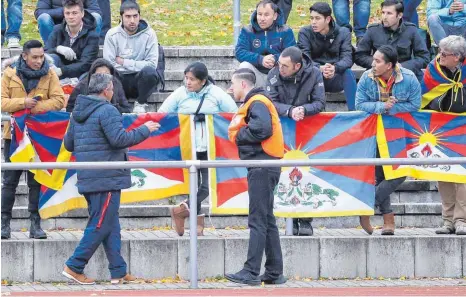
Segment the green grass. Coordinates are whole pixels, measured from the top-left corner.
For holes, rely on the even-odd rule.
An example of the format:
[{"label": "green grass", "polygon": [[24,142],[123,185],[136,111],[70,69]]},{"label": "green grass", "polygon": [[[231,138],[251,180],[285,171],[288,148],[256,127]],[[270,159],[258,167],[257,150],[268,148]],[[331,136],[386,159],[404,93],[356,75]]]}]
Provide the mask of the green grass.
[{"label": "green grass", "polygon": [[[139,0],[142,16],[152,27],[156,31],[159,41],[163,45],[233,45],[233,0],[165,0],[161,1]],[[23,24],[21,31],[24,41],[32,39],[40,39],[37,27],[37,22],[34,17],[34,9],[38,0],[23,0]],[[309,23],[309,8],[316,0],[294,0],[288,23],[297,35],[299,28]],[[258,0],[241,0],[241,23],[244,25],[249,23],[250,16]],[[119,23],[119,10],[120,0],[112,0],[112,27]],[[380,13],[379,7],[382,0],[372,0],[371,15],[370,23],[379,21],[377,17]],[[425,12],[426,0],[417,8],[420,15],[420,27],[426,27],[426,17]]]}]

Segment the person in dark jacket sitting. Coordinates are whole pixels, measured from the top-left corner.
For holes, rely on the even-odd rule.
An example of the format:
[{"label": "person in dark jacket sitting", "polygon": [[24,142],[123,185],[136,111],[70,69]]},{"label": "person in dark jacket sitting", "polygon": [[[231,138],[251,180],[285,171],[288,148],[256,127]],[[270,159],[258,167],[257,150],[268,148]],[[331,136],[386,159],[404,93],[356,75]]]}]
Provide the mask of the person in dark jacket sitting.
[{"label": "person in dark jacket sitting", "polygon": [[324,2],[316,2],[310,8],[311,25],[301,28],[298,38],[298,47],[311,58],[314,63],[322,72],[324,79],[325,92],[339,92],[344,91],[349,111],[355,110],[356,79],[351,69],[353,62],[353,48],[351,44],[351,33],[348,28],[338,26],[332,18],[332,10],[328,4]]},{"label": "person in dark jacket sitting", "polygon": [[[131,187],[130,169],[101,169],[97,170],[77,170],[77,186],[79,193],[84,195],[88,204],[89,220],[82,239],[71,257],[67,260],[62,275],[81,284],[93,284],[94,280],[85,276],[83,270],[90,259],[102,242],[109,262],[111,283],[116,284],[123,282],[135,281],[136,277],[127,274],[127,266],[120,253],[121,245],[120,225],[118,213],[120,202],[121,190]],[[130,131],[125,131],[122,122],[122,117],[116,108],[109,102],[113,96],[113,79],[111,75],[105,74],[93,74],[89,83],[89,95],[78,95],[77,104],[71,117],[69,127],[64,138],[64,145],[68,151],[73,152],[77,162],[97,162],[128,161],[127,148],[139,144],[149,137],[151,133],[159,128],[160,124],[149,121]]]},{"label": "person in dark jacket sitting", "polygon": [[[38,24],[39,33],[45,45],[55,25],[62,23],[64,18],[63,0],[38,0],[34,14]],[[83,0],[83,5],[84,9],[88,12],[95,18],[96,24],[96,28],[97,32],[101,32],[102,22],[102,13],[99,4],[96,0]]]},{"label": "person in dark jacket sitting", "polygon": [[68,103],[66,107],[66,112],[72,112],[75,106],[78,95],[89,95],[89,81],[91,76],[95,73],[100,73],[109,74],[113,76],[113,80],[114,92],[113,96],[110,102],[118,109],[120,113],[130,113],[132,109],[128,102],[122,85],[117,73],[111,63],[106,60],[102,58],[98,58],[92,65],[89,71],[78,84],[74,89],[69,98]]},{"label": "person in dark jacket sitting", "polygon": [[[271,70],[269,74],[266,88],[280,116],[291,118],[296,121],[300,121],[306,116],[315,115],[325,110],[325,95],[323,78],[322,74],[307,55],[302,53],[300,49],[296,47],[289,47],[282,52],[279,59],[278,66]],[[312,218],[301,218],[299,219],[293,219],[293,235],[309,236],[313,236]]]},{"label": "person in dark jacket sitting", "polygon": [[430,56],[426,44],[419,34],[418,29],[414,24],[403,21],[404,3],[400,0],[386,0],[381,3],[382,15],[382,23],[373,24],[369,26],[367,32],[359,43],[355,55],[355,63],[360,66],[369,69],[372,67],[373,55],[380,46],[385,45],[392,45],[397,51],[398,59],[403,68],[409,69],[414,72],[419,81],[422,81],[423,77],[422,69],[425,68],[430,61]]},{"label": "person in dark jacket sitting", "polygon": [[99,50],[99,35],[96,30],[96,24],[95,20],[91,14],[84,10],[82,0],[64,0],[63,4],[64,8],[64,19],[63,23],[55,26],[45,46],[46,51],[54,60],[56,66],[55,70],[60,79],[67,78],[79,78],[90,69],[92,62],[97,58]]},{"label": "person in dark jacket sitting", "polygon": [[[249,207],[248,226],[250,230],[250,235],[247,258],[242,270],[233,274],[225,274],[226,278],[231,281],[251,285],[260,285],[262,281],[267,284],[281,284],[286,282],[283,272],[283,260],[278,229],[273,211],[274,197],[274,189],[279,182],[281,167],[269,168],[254,167],[248,169],[247,179],[248,183]],[[240,159],[245,160],[273,160],[282,159],[284,152],[284,140],[280,120],[276,110],[263,88],[255,88],[255,73],[249,69],[238,69],[232,76],[232,84],[230,89],[235,99],[243,103],[229,125],[228,132],[229,140],[237,145]],[[266,257],[265,273],[259,276],[264,250]]]},{"label": "person in dark jacket sitting", "polygon": [[296,45],[295,37],[291,28],[286,25],[281,11],[275,3],[270,0],[261,0],[257,5],[255,10],[251,16],[250,25],[242,29],[235,48],[235,56],[240,63],[239,68],[247,68],[254,71],[256,78],[256,86],[265,87],[268,72],[273,68],[278,60],[280,53],[287,47]]}]

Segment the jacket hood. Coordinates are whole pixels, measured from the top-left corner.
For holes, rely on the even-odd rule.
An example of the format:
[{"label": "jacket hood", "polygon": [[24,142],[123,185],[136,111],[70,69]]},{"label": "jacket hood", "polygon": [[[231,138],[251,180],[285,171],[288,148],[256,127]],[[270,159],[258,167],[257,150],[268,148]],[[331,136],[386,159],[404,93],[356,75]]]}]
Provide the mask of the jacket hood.
[{"label": "jacket hood", "polygon": [[[84,10],[83,25],[82,31],[80,32],[78,36],[80,36],[88,32],[89,31],[95,30],[97,27],[96,21],[94,17],[91,13],[86,10]],[[65,31],[66,27],[66,21],[64,18],[62,24],[62,28],[63,32],[67,32]]]},{"label": "jacket hood", "polygon": [[149,27],[146,21],[141,19],[140,20],[136,33],[132,35],[130,35],[125,31],[122,23],[121,22],[119,27],[118,25],[119,30],[127,37],[129,37],[133,38],[138,36],[149,29]]},{"label": "jacket hood", "polygon": [[78,95],[76,102],[76,105],[72,113],[72,117],[76,122],[81,123],[85,122],[90,116],[94,112],[100,107],[106,104],[110,104],[109,102],[102,98],[96,96],[88,95]]},{"label": "jacket hood", "polygon": [[267,93],[263,87],[255,87],[257,88],[253,88],[249,93],[248,92],[243,103],[245,103],[251,98],[254,96],[259,94],[264,96],[271,100]]},{"label": "jacket hood", "polygon": [[280,74],[280,78],[285,81],[290,81],[292,80],[301,81],[304,76],[307,76],[307,73],[311,73],[314,66],[312,62],[312,60],[308,55],[303,53],[303,63],[301,68],[296,74],[289,77],[282,77]]},{"label": "jacket hood", "polygon": [[[14,65],[18,60],[20,56],[21,55],[17,55],[17,56],[12,57],[4,60],[1,65],[1,71],[3,72],[7,67],[11,67],[14,68]],[[54,61],[52,57],[47,54],[45,54],[45,58],[48,62],[51,69],[54,65]]]},{"label": "jacket hood", "polygon": [[[284,17],[282,12],[281,11],[279,7],[277,12],[278,14],[277,20],[275,20],[271,26],[267,29],[269,30],[273,29],[278,26],[283,26],[285,23]],[[259,25],[257,21],[257,10],[255,10],[252,14],[250,19],[250,23],[254,30],[255,31],[257,32],[264,31]]]}]

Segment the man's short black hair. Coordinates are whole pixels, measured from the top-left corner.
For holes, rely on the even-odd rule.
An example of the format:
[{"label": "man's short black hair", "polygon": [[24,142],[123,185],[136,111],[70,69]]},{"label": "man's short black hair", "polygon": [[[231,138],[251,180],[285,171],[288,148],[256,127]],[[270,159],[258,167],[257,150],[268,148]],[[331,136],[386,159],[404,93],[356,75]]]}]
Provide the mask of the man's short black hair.
[{"label": "man's short black hair", "polygon": [[64,8],[69,8],[75,6],[79,6],[80,10],[83,11],[84,11],[83,1],[81,0],[63,0],[63,2],[62,3]]},{"label": "man's short black hair", "polygon": [[281,53],[282,58],[283,57],[290,57],[291,61],[295,64],[300,63],[302,64],[303,56],[302,52],[299,48],[295,46],[292,46],[287,48]]},{"label": "man's short black hair", "polygon": [[23,53],[29,53],[31,49],[36,48],[42,48],[43,46],[43,44],[38,40],[30,40],[26,42],[25,42],[23,46]]},{"label": "man's short black hair", "polygon": [[256,11],[259,6],[263,6],[270,5],[274,12],[275,13],[277,13],[279,8],[278,5],[271,0],[261,0],[256,6]]},{"label": "man's short black hair", "polygon": [[120,16],[122,16],[123,15],[125,11],[129,10],[134,9],[138,11],[138,14],[140,14],[140,8],[136,1],[132,0],[125,0],[127,1],[123,1],[120,7]]},{"label": "man's short black hair", "polygon": [[233,77],[243,80],[247,81],[248,82],[250,86],[254,86],[256,82],[256,78],[255,74],[251,69],[245,68],[240,68],[235,71],[232,76]]},{"label": "man's short black hair", "polygon": [[386,63],[392,63],[392,67],[394,68],[398,61],[398,54],[396,50],[393,46],[389,45],[382,45],[376,50],[383,54],[384,57],[383,58]]},{"label": "man's short black hair", "polygon": [[316,2],[309,8],[310,12],[312,12],[314,11],[324,16],[325,17],[331,16],[332,14],[332,10],[328,3],[322,2]]},{"label": "man's short black hair", "polygon": [[395,6],[395,7],[397,14],[405,12],[404,11],[404,4],[402,0],[386,0],[381,3],[381,8],[389,6]]}]

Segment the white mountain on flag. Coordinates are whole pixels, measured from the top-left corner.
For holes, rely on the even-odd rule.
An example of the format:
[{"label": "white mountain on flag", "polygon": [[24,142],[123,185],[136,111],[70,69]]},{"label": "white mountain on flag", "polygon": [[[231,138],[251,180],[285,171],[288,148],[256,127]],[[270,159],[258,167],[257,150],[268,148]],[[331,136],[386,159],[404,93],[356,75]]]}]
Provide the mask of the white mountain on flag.
[{"label": "white mountain on flag", "polygon": [[[432,145],[429,143],[423,143],[407,151],[408,158],[412,158],[417,159],[421,158],[423,159],[430,158],[428,159],[441,158],[450,158],[445,154],[436,146]],[[414,167],[420,170],[438,173],[449,173],[461,175],[466,175],[466,170],[463,166],[459,165],[417,165],[419,166],[411,165],[402,165],[398,168]]]}]

